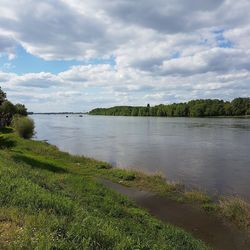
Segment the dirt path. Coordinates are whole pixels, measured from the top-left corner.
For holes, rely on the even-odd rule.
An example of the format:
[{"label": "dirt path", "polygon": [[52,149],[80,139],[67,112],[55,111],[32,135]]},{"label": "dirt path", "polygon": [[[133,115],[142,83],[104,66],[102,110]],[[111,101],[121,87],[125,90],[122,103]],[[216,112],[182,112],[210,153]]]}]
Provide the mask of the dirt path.
[{"label": "dirt path", "polygon": [[184,204],[161,197],[155,195],[147,192],[138,190],[134,188],[129,188],[119,184],[117,184],[107,180],[101,180],[102,184],[119,192],[126,195],[135,201],[139,206],[148,210],[151,214],[164,221],[182,228],[191,233],[194,237],[202,240],[215,249],[224,250],[250,250],[250,240],[244,235],[233,225],[224,222],[220,219],[188,204]]}]

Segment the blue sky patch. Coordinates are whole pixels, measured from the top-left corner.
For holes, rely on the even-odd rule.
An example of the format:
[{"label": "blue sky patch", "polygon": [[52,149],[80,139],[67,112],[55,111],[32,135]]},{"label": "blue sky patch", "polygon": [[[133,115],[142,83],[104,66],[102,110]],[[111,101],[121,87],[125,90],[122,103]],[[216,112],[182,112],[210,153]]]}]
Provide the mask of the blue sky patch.
[{"label": "blue sky patch", "polygon": [[213,34],[216,40],[217,44],[218,47],[223,48],[232,48],[233,46],[232,42],[224,37],[224,30],[222,29],[220,30],[214,31]]},{"label": "blue sky patch", "polygon": [[13,60],[9,60],[7,56],[0,57],[0,70],[7,72],[13,72],[20,75],[27,73],[31,73],[48,72],[55,74],[68,70],[70,67],[80,65],[86,65],[90,64],[94,65],[101,64],[108,64],[113,66],[116,65],[115,58],[112,56],[106,59],[102,59],[98,58],[85,61],[75,60],[55,60],[47,61],[43,59],[26,52],[26,50],[20,46],[16,48],[16,56]]},{"label": "blue sky patch", "polygon": [[180,58],[180,52],[177,51],[177,52],[172,53],[170,57],[172,59]]}]

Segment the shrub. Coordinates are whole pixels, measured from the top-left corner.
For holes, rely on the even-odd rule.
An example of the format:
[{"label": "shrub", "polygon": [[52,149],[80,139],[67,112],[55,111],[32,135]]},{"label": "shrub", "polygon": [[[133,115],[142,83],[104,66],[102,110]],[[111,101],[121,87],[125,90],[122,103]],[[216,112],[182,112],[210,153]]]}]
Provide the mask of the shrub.
[{"label": "shrub", "polygon": [[241,227],[247,229],[245,230],[250,230],[250,205],[239,197],[232,197],[228,198],[224,198],[219,201],[219,206],[221,210],[222,214],[223,214],[234,222]]},{"label": "shrub", "polygon": [[28,139],[30,139],[34,134],[34,126],[35,128],[34,122],[33,120],[27,117],[21,116],[15,116],[13,119],[13,127],[18,135],[23,138]]}]

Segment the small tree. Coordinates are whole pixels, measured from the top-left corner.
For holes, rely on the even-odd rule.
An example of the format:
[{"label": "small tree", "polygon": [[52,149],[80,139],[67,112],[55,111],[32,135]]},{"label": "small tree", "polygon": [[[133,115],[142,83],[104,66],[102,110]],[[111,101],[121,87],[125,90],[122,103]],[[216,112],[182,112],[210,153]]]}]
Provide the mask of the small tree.
[{"label": "small tree", "polygon": [[6,93],[4,93],[0,86],[0,127],[8,126],[11,124],[13,116],[16,114],[20,115],[21,116],[27,116],[27,111],[26,107],[22,104],[18,104],[14,105],[9,101],[8,101],[6,97]]},{"label": "small tree", "polygon": [[1,119],[3,124],[1,125],[5,126],[9,126],[11,123],[13,115],[16,113],[16,109],[14,105],[10,102],[6,100],[7,101],[4,101],[0,107],[0,113]]},{"label": "small tree", "polygon": [[0,105],[2,105],[2,104],[6,99],[6,95],[2,90],[0,86]]},{"label": "small tree", "polygon": [[15,106],[16,110],[16,114],[23,116],[27,116],[28,115],[27,111],[27,107],[26,109],[25,105],[21,104],[16,104]]},{"label": "small tree", "polygon": [[23,116],[20,116],[16,115],[13,119],[12,125],[16,132],[19,136],[25,139],[30,139],[34,134],[34,129],[35,127],[34,122],[31,118]]}]

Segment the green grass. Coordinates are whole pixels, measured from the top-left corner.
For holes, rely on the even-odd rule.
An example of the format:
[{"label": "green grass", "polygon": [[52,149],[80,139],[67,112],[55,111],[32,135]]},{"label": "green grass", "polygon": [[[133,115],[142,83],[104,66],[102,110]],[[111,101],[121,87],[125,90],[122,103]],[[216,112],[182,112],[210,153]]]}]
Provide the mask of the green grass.
[{"label": "green grass", "polygon": [[140,173],[111,168],[108,164],[84,157],[72,156],[66,153],[61,152],[55,147],[43,142],[20,139],[8,129],[4,129],[0,134],[0,249],[151,249],[208,249],[201,241],[194,239],[191,235],[176,227],[163,223],[149,215],[145,210],[139,208],[127,198],[105,187],[97,181],[100,176],[123,182],[128,185],[133,185],[158,192],[163,191],[167,194],[180,192],[180,185],[166,184],[165,180],[159,175],[151,177]]}]

